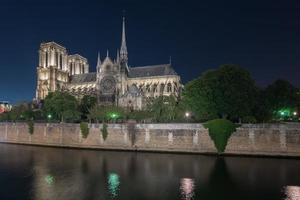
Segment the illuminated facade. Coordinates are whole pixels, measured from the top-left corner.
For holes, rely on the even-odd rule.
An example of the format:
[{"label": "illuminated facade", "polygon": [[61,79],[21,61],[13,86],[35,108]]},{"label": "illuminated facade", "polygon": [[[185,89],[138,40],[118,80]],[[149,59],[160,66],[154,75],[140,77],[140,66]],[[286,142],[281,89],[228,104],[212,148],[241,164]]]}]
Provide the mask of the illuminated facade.
[{"label": "illuminated facade", "polygon": [[179,96],[182,86],[180,80],[180,76],[175,72],[170,63],[166,64],[137,67],[130,67],[128,64],[128,54],[126,42],[125,27],[125,20],[123,17],[122,36],[121,47],[117,54],[115,59],[112,59],[107,52],[105,59],[101,60],[99,53],[95,72],[90,72],[89,67],[88,60],[79,54],[72,55],[68,55],[66,48],[54,42],[41,43],[39,53],[39,65],[37,68],[37,79],[36,100],[42,100],[51,92],[59,90],[68,92],[80,99],[85,95],[89,95],[96,96],[100,104],[112,104],[133,109],[142,109],[145,105],[147,98],[155,97],[164,95],[168,96],[170,95]]}]

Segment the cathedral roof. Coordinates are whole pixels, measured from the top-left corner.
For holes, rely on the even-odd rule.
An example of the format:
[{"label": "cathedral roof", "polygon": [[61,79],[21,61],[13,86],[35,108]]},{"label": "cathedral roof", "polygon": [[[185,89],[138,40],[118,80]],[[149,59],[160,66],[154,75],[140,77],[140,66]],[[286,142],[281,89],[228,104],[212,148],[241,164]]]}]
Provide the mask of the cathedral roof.
[{"label": "cathedral roof", "polygon": [[160,76],[173,75],[177,75],[177,74],[170,64],[162,64],[160,65],[143,66],[139,67],[131,67],[129,71],[129,78],[147,77],[154,76]]},{"label": "cathedral roof", "polygon": [[82,74],[72,75],[70,78],[70,83],[72,84],[76,84],[88,82],[95,82],[96,80],[96,72],[92,73],[88,73]]}]

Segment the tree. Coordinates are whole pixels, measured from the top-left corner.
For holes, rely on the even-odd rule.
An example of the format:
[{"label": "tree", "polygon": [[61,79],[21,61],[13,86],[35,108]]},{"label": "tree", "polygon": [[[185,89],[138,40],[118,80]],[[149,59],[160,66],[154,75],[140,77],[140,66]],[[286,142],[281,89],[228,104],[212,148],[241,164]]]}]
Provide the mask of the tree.
[{"label": "tree", "polygon": [[91,110],[89,116],[88,114],[88,118],[91,120],[102,121],[102,122],[107,121],[113,121],[115,122],[116,120],[123,119],[126,117],[125,111],[123,108],[112,105],[105,105],[107,106],[99,105],[95,105]]},{"label": "tree", "polygon": [[257,89],[254,81],[250,76],[249,72],[236,65],[223,65],[216,70],[210,70],[203,73],[199,78],[188,83],[185,88],[183,95],[183,100],[186,106],[194,113],[198,120],[208,120],[221,117],[230,119],[235,121],[242,118],[242,117],[252,115],[257,96]]},{"label": "tree", "polygon": [[67,120],[77,120],[80,115],[78,111],[78,103],[75,97],[65,92],[56,91],[52,93],[51,93],[45,98],[44,103],[44,107],[43,107],[45,115],[51,115],[53,119],[57,119],[62,121],[63,122],[67,117]]},{"label": "tree", "polygon": [[269,115],[270,115],[274,118],[280,118],[291,117],[292,113],[296,111],[299,111],[300,107],[300,96],[299,89],[293,86],[292,84],[285,80],[277,80],[274,82],[266,88],[264,92],[265,94],[265,102],[264,102],[267,109]]},{"label": "tree", "polygon": [[91,109],[95,106],[97,102],[97,98],[93,96],[87,95],[85,95],[81,100],[79,107],[79,109],[82,114],[84,119],[86,119],[88,114],[89,114]]},{"label": "tree", "polygon": [[181,113],[181,104],[179,104],[178,100],[173,96],[160,96],[149,100],[146,110],[151,114],[153,120],[157,122],[168,122],[173,121],[179,118]]}]

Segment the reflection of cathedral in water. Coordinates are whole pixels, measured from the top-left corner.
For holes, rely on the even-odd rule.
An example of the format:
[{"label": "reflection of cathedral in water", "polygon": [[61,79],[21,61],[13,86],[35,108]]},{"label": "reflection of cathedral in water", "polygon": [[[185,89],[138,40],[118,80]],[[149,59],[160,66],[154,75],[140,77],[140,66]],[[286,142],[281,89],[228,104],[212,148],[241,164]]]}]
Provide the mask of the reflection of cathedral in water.
[{"label": "reflection of cathedral in water", "polygon": [[117,51],[116,59],[112,59],[108,53],[103,61],[98,54],[96,72],[90,72],[89,67],[88,60],[79,54],[68,55],[66,48],[54,42],[41,43],[39,53],[39,64],[37,68],[37,79],[36,100],[42,100],[51,92],[59,90],[68,92],[73,95],[79,98],[85,95],[98,96],[99,103],[104,104],[113,104],[134,109],[141,109],[145,106],[147,99],[152,97],[173,95],[177,98],[180,94],[182,86],[180,80],[180,76],[172,69],[171,63],[138,67],[132,67],[128,65],[128,55],[125,32],[125,19],[123,18],[122,38],[120,51]]}]

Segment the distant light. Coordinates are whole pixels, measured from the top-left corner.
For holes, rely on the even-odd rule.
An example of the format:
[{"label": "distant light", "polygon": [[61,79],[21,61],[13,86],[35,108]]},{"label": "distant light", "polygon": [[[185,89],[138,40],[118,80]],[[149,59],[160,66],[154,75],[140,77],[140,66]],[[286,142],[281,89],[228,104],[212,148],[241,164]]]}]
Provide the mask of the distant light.
[{"label": "distant light", "polygon": [[189,111],[188,113],[187,111],[185,114],[185,118],[186,116],[188,118],[190,115]]},{"label": "distant light", "polygon": [[52,117],[51,113],[50,115],[49,113],[47,117],[49,118],[47,119],[49,119],[53,118]]},{"label": "distant light", "polygon": [[296,116],[297,114],[297,112],[293,112],[293,115]]},{"label": "distant light", "polygon": [[110,113],[108,114],[111,119],[115,119],[119,117],[119,114],[117,113]]}]

